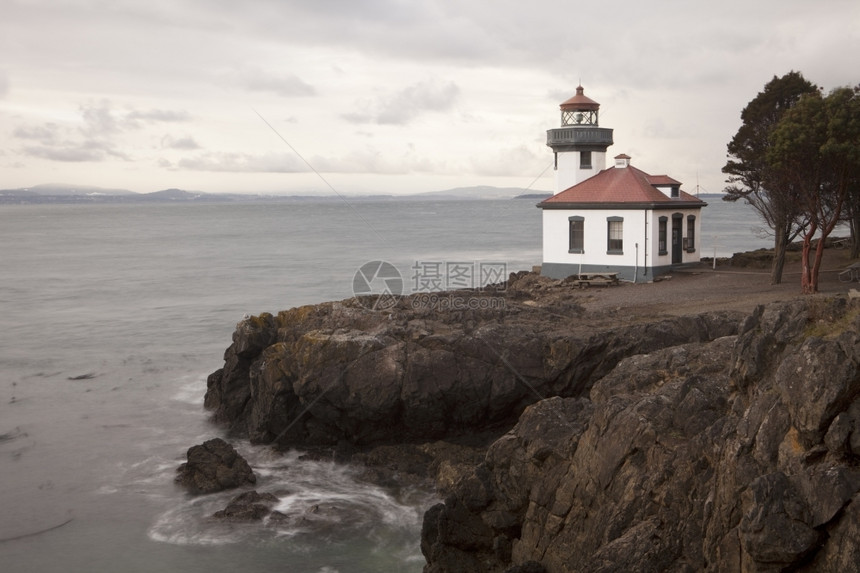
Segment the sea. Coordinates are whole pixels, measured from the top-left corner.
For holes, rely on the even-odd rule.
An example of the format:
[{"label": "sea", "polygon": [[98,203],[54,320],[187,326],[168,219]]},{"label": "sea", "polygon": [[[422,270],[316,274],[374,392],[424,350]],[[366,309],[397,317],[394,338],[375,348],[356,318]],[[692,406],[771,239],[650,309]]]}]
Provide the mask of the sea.
[{"label": "sea", "polygon": [[[207,375],[219,368],[236,324],[243,316],[350,297],[368,271],[384,261],[398,270],[404,293],[422,287],[431,270],[460,269],[457,280],[485,281],[482,269],[511,273],[541,264],[541,217],[534,200],[361,200],[333,197],[287,201],[130,204],[0,205],[0,570],[11,572],[269,572],[316,573],[421,572],[424,562],[418,543],[424,510],[439,501],[431,490],[412,487],[384,488],[360,481],[356,467],[306,459],[300,450],[277,455],[270,448],[228,438],[259,476],[255,489],[279,496],[276,508],[292,518],[280,523],[225,524],[211,517],[242,490],[193,497],[174,484],[175,472],[190,446],[225,434],[202,407]],[[702,255],[720,256],[770,245],[752,208],[710,198],[702,216]],[[331,510],[309,519],[315,506]]]}]

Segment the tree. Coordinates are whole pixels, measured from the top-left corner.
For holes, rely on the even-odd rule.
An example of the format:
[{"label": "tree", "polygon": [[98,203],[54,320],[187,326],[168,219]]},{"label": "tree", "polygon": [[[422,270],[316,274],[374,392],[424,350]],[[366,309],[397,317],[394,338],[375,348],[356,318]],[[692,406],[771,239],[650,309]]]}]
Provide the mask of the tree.
[{"label": "tree", "polygon": [[[850,257],[853,259],[860,257],[860,169],[853,174],[853,180],[849,182],[849,187],[848,196],[846,200],[846,208],[845,219],[849,225],[851,240],[851,250]],[[854,95],[860,95],[860,84],[854,87]]]},{"label": "tree", "polygon": [[846,211],[846,219],[849,225],[851,240],[851,250],[850,257],[853,259],[860,257],[860,173],[855,178],[849,189],[849,194]]},{"label": "tree", "polygon": [[[803,95],[793,107],[785,112],[771,134],[771,144],[766,157],[767,167],[764,182],[766,186],[790,189],[807,222],[803,235],[801,289],[804,294],[818,293],[818,278],[826,239],[841,219],[846,200],[860,170],[860,96],[852,88],[836,88],[826,98],[817,92]],[[811,250],[815,234],[819,235],[813,258]]]},{"label": "tree", "polygon": [[774,77],[754,99],[741,112],[742,125],[727,147],[729,159],[721,171],[729,175],[724,200],[733,201],[743,199],[757,211],[774,236],[774,257],[771,272],[771,284],[781,283],[787,246],[799,234],[805,223],[792,188],[768,185],[765,181],[775,181],[768,173],[767,153],[770,147],[772,132],[786,111],[792,108],[803,94],[818,93],[818,88],[807,80],[798,72],[792,71],[780,78]]}]

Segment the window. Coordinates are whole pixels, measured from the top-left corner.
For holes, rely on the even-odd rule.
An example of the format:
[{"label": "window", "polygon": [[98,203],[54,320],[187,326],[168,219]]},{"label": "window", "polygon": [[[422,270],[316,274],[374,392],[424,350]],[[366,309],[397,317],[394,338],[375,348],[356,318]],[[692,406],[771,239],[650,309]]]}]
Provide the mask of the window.
[{"label": "window", "polygon": [[694,215],[688,215],[687,220],[687,236],[686,247],[688,252],[693,252],[696,250],[695,245],[695,219],[696,219]]},{"label": "window", "polygon": [[679,198],[680,196],[680,189],[678,185],[674,185],[672,186],[671,187],[671,198]]},{"label": "window", "polygon": [[592,169],[592,162],[591,151],[580,151],[580,169]]},{"label": "window", "polygon": [[569,219],[569,253],[584,253],[584,218],[580,216],[571,216]]},{"label": "window", "polygon": [[623,218],[619,217],[611,217],[607,218],[608,226],[607,254],[623,254]]},{"label": "window", "polygon": [[667,244],[667,225],[668,217],[659,217],[658,234],[658,255],[664,255],[668,253]]}]

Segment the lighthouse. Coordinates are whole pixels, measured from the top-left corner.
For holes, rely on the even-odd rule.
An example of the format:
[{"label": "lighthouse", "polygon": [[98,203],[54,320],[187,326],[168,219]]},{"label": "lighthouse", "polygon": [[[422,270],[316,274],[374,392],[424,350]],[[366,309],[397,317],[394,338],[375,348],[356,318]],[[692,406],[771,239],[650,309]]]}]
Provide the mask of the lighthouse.
[{"label": "lighthouse", "polygon": [[600,104],[584,95],[584,89],[581,85],[576,88],[576,94],[564,102],[560,104],[561,118],[561,127],[547,130],[547,144],[553,151],[557,194],[589,178],[606,168],[606,152],[608,147],[613,144],[613,129],[599,127],[599,112]]},{"label": "lighthouse", "polygon": [[599,104],[585,95],[581,85],[574,96],[561,104],[561,127],[547,130],[547,144],[555,154],[556,194],[536,205],[542,209],[543,239],[543,260],[540,273],[559,280],[576,274],[583,281],[618,281],[644,282],[683,266],[697,264],[701,257],[701,209],[708,204],[682,190],[680,182],[666,175],[652,175],[632,165],[630,155],[616,154],[613,164],[607,169],[606,150],[613,142],[613,129],[598,127]]}]

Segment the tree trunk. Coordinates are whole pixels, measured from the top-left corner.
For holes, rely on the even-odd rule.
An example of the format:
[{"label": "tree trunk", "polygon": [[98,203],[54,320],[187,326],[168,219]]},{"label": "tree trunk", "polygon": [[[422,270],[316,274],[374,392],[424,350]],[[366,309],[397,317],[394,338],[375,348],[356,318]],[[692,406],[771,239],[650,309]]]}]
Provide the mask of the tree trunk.
[{"label": "tree trunk", "polygon": [[860,237],[857,236],[860,234],[860,207],[855,206],[851,209],[850,228],[852,245],[851,250],[850,258],[853,259],[860,257]]},{"label": "tree trunk", "polygon": [[815,251],[814,260],[812,266],[811,276],[812,290],[814,294],[819,292],[818,286],[819,282],[819,273],[823,257],[825,245],[825,239],[823,236],[819,241]]},{"label": "tree trunk", "polygon": [[[814,284],[812,270],[809,259],[811,248],[811,242],[817,230],[817,225],[812,223],[804,234],[803,238],[801,260],[801,290],[802,294],[815,294],[817,291],[816,285]],[[818,244],[823,247],[821,240]]]},{"label": "tree trunk", "polygon": [[784,267],[788,238],[788,230],[781,222],[774,230],[775,234],[774,245],[774,255],[772,263],[771,278],[771,285],[781,284]]}]

